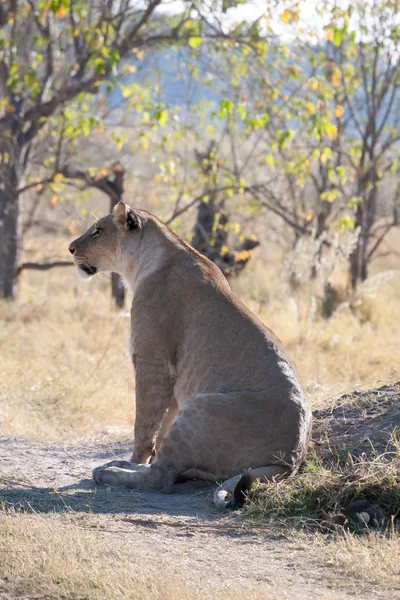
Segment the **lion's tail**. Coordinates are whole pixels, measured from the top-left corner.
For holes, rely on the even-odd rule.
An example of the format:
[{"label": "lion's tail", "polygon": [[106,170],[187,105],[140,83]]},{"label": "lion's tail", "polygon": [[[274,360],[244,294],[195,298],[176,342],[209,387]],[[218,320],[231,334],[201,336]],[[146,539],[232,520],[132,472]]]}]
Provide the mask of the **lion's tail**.
[{"label": "lion's tail", "polygon": [[[281,478],[288,475],[291,471],[287,467],[276,465],[272,465],[248,470],[243,474],[232,477],[221,484],[216,490],[214,494],[214,503],[218,509],[231,510],[235,510],[241,508],[244,504],[254,481],[258,479],[271,480],[277,478]],[[228,501],[226,498],[230,491],[234,490],[232,496]]]}]

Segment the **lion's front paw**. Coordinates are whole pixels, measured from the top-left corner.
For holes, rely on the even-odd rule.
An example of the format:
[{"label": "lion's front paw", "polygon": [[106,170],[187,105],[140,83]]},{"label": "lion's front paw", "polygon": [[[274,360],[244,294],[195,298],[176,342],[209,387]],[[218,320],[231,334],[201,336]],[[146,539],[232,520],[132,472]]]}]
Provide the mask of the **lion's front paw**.
[{"label": "lion's front paw", "polygon": [[122,469],[131,470],[136,470],[138,465],[137,463],[132,461],[118,460],[113,460],[98,468],[115,467],[117,467]]},{"label": "lion's front paw", "polygon": [[104,484],[113,485],[117,485],[117,473],[116,475],[117,467],[115,466],[104,465],[106,466],[101,466],[94,469],[92,473],[92,477],[94,481],[97,485],[106,485]]}]

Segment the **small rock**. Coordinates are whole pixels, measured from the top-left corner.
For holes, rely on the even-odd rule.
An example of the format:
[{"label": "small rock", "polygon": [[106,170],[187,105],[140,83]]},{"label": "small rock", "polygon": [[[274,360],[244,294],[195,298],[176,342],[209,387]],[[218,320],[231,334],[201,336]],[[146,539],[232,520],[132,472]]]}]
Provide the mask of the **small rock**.
[{"label": "small rock", "polygon": [[359,522],[367,526],[370,521],[370,516],[368,512],[360,512],[362,513],[357,513],[357,518]]}]

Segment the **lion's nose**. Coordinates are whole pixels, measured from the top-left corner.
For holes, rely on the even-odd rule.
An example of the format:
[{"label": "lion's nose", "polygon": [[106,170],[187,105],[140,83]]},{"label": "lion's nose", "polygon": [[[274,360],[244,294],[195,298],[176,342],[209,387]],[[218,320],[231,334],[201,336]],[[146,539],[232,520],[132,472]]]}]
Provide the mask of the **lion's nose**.
[{"label": "lion's nose", "polygon": [[71,254],[74,254],[75,250],[75,246],[74,248],[73,243],[71,243],[69,247],[69,250]]}]

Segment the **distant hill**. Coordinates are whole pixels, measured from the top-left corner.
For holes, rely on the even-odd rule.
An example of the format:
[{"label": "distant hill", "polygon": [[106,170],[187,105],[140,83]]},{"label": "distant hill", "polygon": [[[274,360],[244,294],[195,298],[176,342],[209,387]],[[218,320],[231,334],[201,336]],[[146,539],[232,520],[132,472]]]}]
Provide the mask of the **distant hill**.
[{"label": "distant hill", "polygon": [[[199,73],[194,77],[191,72],[188,64],[190,60],[193,66],[193,58],[189,59],[189,53],[187,48],[173,49],[169,48],[152,53],[141,61],[134,58],[124,63],[135,66],[137,70],[134,74],[118,76],[118,83],[128,84],[134,81],[155,87],[159,87],[159,101],[169,108],[175,106],[184,107],[186,103],[197,103],[201,101],[206,101],[217,105],[223,96],[222,87],[215,76],[211,86],[206,83],[207,70],[206,57],[200,58],[197,64]],[[123,106],[128,104],[128,100],[123,98],[121,89],[118,84],[109,95],[109,106]]]}]

